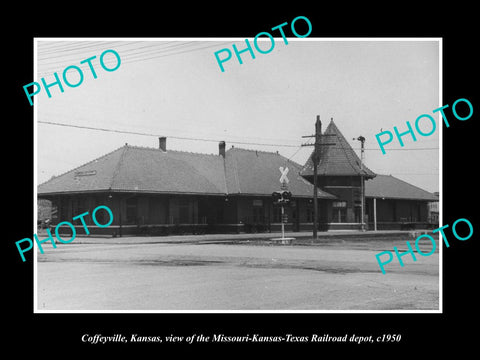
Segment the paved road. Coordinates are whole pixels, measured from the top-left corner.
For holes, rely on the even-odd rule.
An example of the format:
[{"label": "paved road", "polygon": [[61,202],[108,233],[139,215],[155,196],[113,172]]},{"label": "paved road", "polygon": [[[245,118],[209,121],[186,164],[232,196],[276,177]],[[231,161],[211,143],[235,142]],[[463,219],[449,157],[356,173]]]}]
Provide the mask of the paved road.
[{"label": "paved road", "polygon": [[37,310],[286,310],[439,310],[439,251],[428,257],[418,256],[415,263],[410,256],[404,256],[405,267],[400,267],[397,260],[388,265],[385,276],[380,271],[374,255],[381,250],[392,250],[394,245],[405,251],[405,240],[396,242],[379,240],[349,241],[338,239],[319,245],[304,244],[300,246],[274,245],[263,242],[247,242],[239,244],[217,243],[183,243],[103,244],[59,244],[56,249],[46,249],[44,254],[37,253]]}]

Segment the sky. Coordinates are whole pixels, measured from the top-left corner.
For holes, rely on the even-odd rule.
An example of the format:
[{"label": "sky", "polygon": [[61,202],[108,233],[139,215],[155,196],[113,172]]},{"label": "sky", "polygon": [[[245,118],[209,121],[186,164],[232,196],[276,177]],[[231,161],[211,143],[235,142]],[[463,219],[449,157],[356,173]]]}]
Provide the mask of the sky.
[{"label": "sky", "polygon": [[[300,145],[314,140],[301,136],[313,134],[316,115],[321,117],[323,131],[332,119],[360,157],[360,142],[352,139],[361,135],[365,137],[365,164],[377,174],[390,174],[431,192],[439,191],[439,169],[441,121],[432,111],[440,106],[440,42],[435,39],[365,39],[359,40],[312,38],[288,38],[288,44],[276,37],[273,51],[262,55],[253,47],[255,59],[247,51],[241,54],[243,65],[233,55],[232,43],[240,50],[247,47],[243,38],[193,39],[106,39],[102,41],[87,39],[36,39],[37,51],[36,78],[32,81],[53,83],[55,71],[62,78],[63,70],[71,64],[83,69],[84,80],[77,88],[64,85],[63,94],[56,85],[50,88],[50,99],[43,88],[35,97],[37,178],[39,184],[117,149],[125,144],[157,148],[159,136],[167,136],[167,149],[203,153],[218,153],[218,141],[225,141],[227,146],[276,152],[303,165],[314,148]],[[405,147],[401,147],[397,140],[386,146],[386,155],[382,154],[374,135],[398,127],[399,131],[407,131],[406,120],[414,126],[416,118],[423,114],[432,115],[437,122],[437,130],[429,137],[417,135],[416,143],[408,136],[404,136]],[[117,70],[109,72],[104,70],[99,63],[100,54],[109,49],[115,50],[122,60]],[[231,49],[232,58],[223,64],[225,71],[221,71],[213,53],[225,48]],[[110,52],[104,56],[106,68],[113,68],[117,61]],[[68,70],[67,77],[72,84],[80,81],[75,70]],[[87,64],[80,61],[96,56],[91,62],[97,75],[95,80]],[[258,42],[261,49],[268,49],[271,45],[268,39]],[[420,126],[426,133],[432,126],[422,122]],[[112,131],[99,131],[91,128],[99,128]]]}]

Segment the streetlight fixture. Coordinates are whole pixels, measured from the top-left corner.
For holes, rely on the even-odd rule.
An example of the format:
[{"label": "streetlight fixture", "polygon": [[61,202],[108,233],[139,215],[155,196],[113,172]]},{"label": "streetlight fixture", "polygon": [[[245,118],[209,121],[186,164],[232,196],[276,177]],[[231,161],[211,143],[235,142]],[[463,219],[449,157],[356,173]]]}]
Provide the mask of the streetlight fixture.
[{"label": "streetlight fixture", "polygon": [[361,230],[365,232],[364,213],[364,203],[365,199],[364,188],[364,173],[363,169],[364,157],[364,145],[365,139],[364,137],[360,135],[357,139],[353,138],[353,140],[357,140],[361,142],[361,159],[360,157],[361,163],[360,165],[361,169],[360,175],[361,179]]}]

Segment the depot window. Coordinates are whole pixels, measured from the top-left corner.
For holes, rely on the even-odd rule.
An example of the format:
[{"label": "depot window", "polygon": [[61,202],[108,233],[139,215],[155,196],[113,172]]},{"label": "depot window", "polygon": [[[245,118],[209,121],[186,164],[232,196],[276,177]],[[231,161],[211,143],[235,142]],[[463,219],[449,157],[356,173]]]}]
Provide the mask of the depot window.
[{"label": "depot window", "polygon": [[134,197],[126,200],[126,218],[127,224],[136,224],[137,220],[137,199],[138,198]]},{"label": "depot window", "polygon": [[346,222],[347,206],[347,202],[345,201],[334,201],[332,204],[333,209],[332,214],[332,222],[335,223],[341,223]]}]

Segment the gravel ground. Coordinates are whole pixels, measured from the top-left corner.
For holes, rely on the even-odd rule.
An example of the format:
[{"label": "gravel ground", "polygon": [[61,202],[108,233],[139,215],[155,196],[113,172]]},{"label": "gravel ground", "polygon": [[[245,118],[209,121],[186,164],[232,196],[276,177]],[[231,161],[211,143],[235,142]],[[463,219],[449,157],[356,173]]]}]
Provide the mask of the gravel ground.
[{"label": "gravel ground", "polygon": [[[378,252],[398,248],[400,252],[406,250],[405,239],[372,238],[356,239],[336,237],[326,241],[313,243],[307,239],[295,241],[289,245],[274,243],[267,239],[234,241],[200,241],[156,242],[154,238],[135,238],[144,241],[140,244],[123,239],[123,244],[108,243],[104,238],[92,243],[59,244],[56,249],[46,248],[44,254],[37,253],[37,311],[72,310],[142,310],[153,311],[172,310],[203,311],[243,310],[247,311],[264,310],[435,310],[439,310],[439,250],[427,257],[416,254],[416,263],[409,254],[403,257],[405,266],[401,267],[396,259],[386,266],[386,274],[382,274],[375,257]],[[421,242],[421,250],[427,253],[431,250],[431,244]],[[407,237],[413,246],[415,241]]]}]

